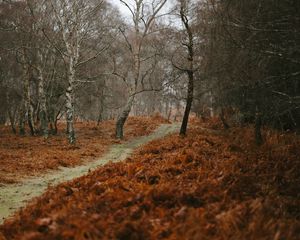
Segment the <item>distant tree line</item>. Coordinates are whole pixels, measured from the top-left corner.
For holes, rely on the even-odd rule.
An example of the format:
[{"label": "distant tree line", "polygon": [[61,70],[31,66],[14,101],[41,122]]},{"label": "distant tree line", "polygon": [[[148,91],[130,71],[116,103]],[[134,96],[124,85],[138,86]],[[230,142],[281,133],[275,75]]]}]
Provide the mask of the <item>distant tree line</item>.
[{"label": "distant tree line", "polygon": [[[300,2],[296,0],[262,0],[258,1],[234,0],[178,0],[174,1],[126,0],[119,1],[130,11],[130,18],[125,21],[115,8],[107,1],[91,0],[7,1],[0,1],[0,123],[9,122],[13,132],[24,135],[26,130],[32,135],[41,134],[46,137],[57,132],[57,122],[63,118],[67,123],[68,141],[73,144],[76,140],[74,124],[76,119],[99,121],[106,119],[116,119],[116,137],[122,138],[124,125],[129,114],[140,115],[149,115],[158,112],[168,118],[178,112],[182,121],[180,133],[185,136],[191,111],[204,118],[208,116],[219,116],[225,128],[231,127],[233,120],[242,123],[254,123],[255,137],[258,144],[262,142],[261,128],[265,125],[284,130],[299,130],[300,118],[300,88],[299,84],[300,68]],[[172,4],[168,12],[165,7],[168,2]]]}]

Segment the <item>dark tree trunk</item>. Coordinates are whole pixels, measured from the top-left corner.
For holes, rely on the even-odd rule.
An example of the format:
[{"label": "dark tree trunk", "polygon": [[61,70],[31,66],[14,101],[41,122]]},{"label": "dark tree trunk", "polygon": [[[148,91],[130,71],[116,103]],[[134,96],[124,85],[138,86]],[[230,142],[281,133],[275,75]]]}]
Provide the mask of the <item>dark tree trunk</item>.
[{"label": "dark tree trunk", "polygon": [[99,126],[99,125],[103,120],[104,105],[104,102],[103,91],[102,94],[100,101],[100,106],[99,113],[97,121],[97,125]]},{"label": "dark tree trunk", "polygon": [[56,135],[57,133],[57,131],[56,133],[54,128],[55,124],[55,120],[56,116],[54,112],[54,107],[50,105],[49,104],[48,110],[47,117],[48,115],[49,127],[49,133],[53,135]]},{"label": "dark tree trunk", "polygon": [[186,104],[185,110],[184,114],[180,131],[180,135],[182,136],[186,135],[187,127],[190,113],[193,101],[194,83],[194,50],[193,45],[194,47],[193,38],[193,33],[191,28],[189,22],[187,15],[187,8],[186,4],[182,1],[181,0],[180,12],[181,20],[185,27],[186,32],[188,36],[188,43],[183,43],[184,46],[187,47],[188,52],[188,56],[187,59],[189,63],[189,68],[185,70],[188,76],[188,90]]},{"label": "dark tree trunk", "polygon": [[180,131],[180,135],[186,135],[187,128],[189,117],[189,116],[191,109],[193,101],[194,83],[194,76],[193,71],[189,71],[188,74],[189,79],[188,86],[188,90],[186,104],[185,110],[181,126]]},{"label": "dark tree trunk", "polygon": [[19,134],[22,136],[26,135],[25,134],[25,108],[23,105],[20,110],[19,119]]},{"label": "dark tree trunk", "polygon": [[262,120],[261,115],[260,113],[256,113],[255,122],[255,141],[257,145],[261,145],[263,143],[262,132],[261,134]]},{"label": "dark tree trunk", "polygon": [[27,120],[31,136],[34,136],[35,132],[35,129],[33,117],[33,107],[31,103],[31,92],[30,88],[31,84],[32,70],[30,66],[28,65],[27,67],[26,65],[22,68],[24,68],[24,78],[25,76],[24,83],[24,91],[25,103],[27,114]]},{"label": "dark tree trunk", "polygon": [[58,129],[57,122],[58,124],[58,119],[55,119],[54,124],[54,130],[53,134],[55,135],[58,133]]},{"label": "dark tree trunk", "polygon": [[221,109],[220,118],[221,119],[224,129],[226,129],[226,130],[230,128],[230,127],[226,120],[224,115],[224,111],[223,108]]},{"label": "dark tree trunk", "polygon": [[16,110],[17,108],[14,109],[13,105],[10,100],[9,94],[8,90],[6,93],[6,104],[8,104],[7,112],[7,116],[8,115],[11,127],[13,133],[15,134],[17,133],[16,126],[15,127],[16,123],[16,114],[17,110]]},{"label": "dark tree trunk", "polygon": [[8,114],[11,127],[13,133],[16,134],[17,133],[15,125],[15,114],[12,114],[10,109],[8,109]]},{"label": "dark tree trunk", "polygon": [[54,120],[50,122],[50,132],[52,135],[56,135],[58,133],[57,120]]},{"label": "dark tree trunk", "polygon": [[132,107],[133,106],[134,96],[129,97],[129,98],[125,107],[121,114],[118,116],[116,124],[116,138],[121,139],[123,139],[124,135],[123,131],[124,125],[128,117]]},{"label": "dark tree trunk", "polygon": [[49,126],[49,133],[54,135],[54,126],[53,128],[54,122],[50,121]]},{"label": "dark tree trunk", "polygon": [[41,131],[43,135],[45,137],[43,138],[48,138],[49,131],[48,130],[48,124],[46,112],[43,110],[41,110],[40,113],[41,130]]},{"label": "dark tree trunk", "polygon": [[102,114],[100,111],[98,117],[97,121],[97,125],[98,127],[103,120]]},{"label": "dark tree trunk", "polygon": [[33,108],[30,106],[28,106],[28,117],[27,121],[28,119],[28,124],[30,131],[31,136],[34,136],[35,132],[34,125],[32,120],[33,118],[31,109]]}]

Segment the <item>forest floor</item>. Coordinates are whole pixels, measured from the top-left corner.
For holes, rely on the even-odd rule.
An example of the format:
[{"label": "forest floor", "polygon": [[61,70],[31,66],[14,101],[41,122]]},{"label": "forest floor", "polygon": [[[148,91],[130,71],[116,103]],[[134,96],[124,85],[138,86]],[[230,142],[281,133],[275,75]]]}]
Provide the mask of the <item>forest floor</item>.
[{"label": "forest floor", "polygon": [[[134,138],[134,139],[120,143],[111,145],[107,151],[100,158],[87,161],[78,166],[71,167],[59,167],[55,170],[49,171],[45,174],[40,174],[34,177],[24,179],[16,184],[8,184],[0,186],[0,224],[3,219],[9,216],[18,209],[23,206],[26,205],[27,201],[42,194],[50,185],[54,186],[60,183],[75,179],[88,173],[96,168],[109,162],[120,161],[126,159],[134,149],[154,139],[160,138],[170,133],[174,133],[178,128],[178,124],[162,124],[155,131],[148,135]],[[64,154],[68,155],[68,151]],[[158,122],[156,119],[156,125]],[[153,122],[152,126],[154,126]]]},{"label": "forest floor", "polygon": [[46,140],[41,136],[26,136],[22,137],[12,134],[10,127],[0,126],[0,186],[6,184],[15,183],[27,177],[34,176],[63,167],[72,167],[83,164],[98,158],[106,152],[109,146],[127,141],[139,136],[144,136],[149,134],[161,124],[169,122],[159,116],[154,116],[150,118],[144,117],[130,117],[125,126],[125,137],[123,141],[118,140],[114,138],[115,121],[103,121],[99,126],[94,122],[79,122],[75,124],[77,138],[77,142],[75,146],[70,146],[64,132],[65,124],[59,124],[59,131],[57,135],[51,136]]},{"label": "forest floor", "polygon": [[48,189],[42,196],[35,199],[31,204],[0,226],[0,239],[20,239],[24,240],[47,239],[190,239],[268,239],[272,240],[289,239],[299,239],[300,233],[300,141],[298,136],[265,129],[264,134],[266,141],[261,147],[254,146],[253,131],[251,127],[235,128],[226,131],[213,124],[193,121],[185,138],[174,135],[150,142],[137,150],[133,155],[123,162],[109,163],[84,176]]}]

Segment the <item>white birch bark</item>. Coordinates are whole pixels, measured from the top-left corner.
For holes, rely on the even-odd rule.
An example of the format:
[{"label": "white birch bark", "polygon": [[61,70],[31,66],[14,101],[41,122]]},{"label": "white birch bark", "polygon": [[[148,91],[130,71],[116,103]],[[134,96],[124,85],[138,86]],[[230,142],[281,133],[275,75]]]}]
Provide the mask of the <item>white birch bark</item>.
[{"label": "white birch bark", "polygon": [[30,131],[30,134],[34,136],[35,132],[33,117],[33,108],[31,104],[30,78],[32,74],[31,69],[27,61],[26,52],[25,48],[23,48],[22,51],[22,55],[21,60],[22,58],[23,82],[23,97],[21,110],[19,126],[20,128],[20,134],[23,135],[25,134],[25,120],[27,116],[27,120]]},{"label": "white birch bark", "polygon": [[39,66],[38,69],[38,91],[40,107],[40,111],[39,116],[40,114],[41,129],[40,129],[44,137],[44,138],[48,138],[48,132],[49,134],[48,128],[47,111],[46,98],[44,86],[45,85],[44,80],[43,71]]},{"label": "white birch bark", "polygon": [[56,48],[64,60],[66,72],[66,76],[68,83],[65,96],[66,96],[66,105],[65,103],[66,110],[67,130],[69,143],[74,144],[76,140],[74,124],[75,118],[75,88],[77,68],[81,65],[86,64],[99,56],[102,50],[96,53],[91,57],[79,62],[79,60],[82,42],[84,42],[86,37],[91,32],[90,18],[97,13],[103,1],[101,1],[95,5],[91,5],[92,1],[76,0],[51,0],[51,4],[54,12],[57,23],[60,29],[64,47],[64,49],[56,46]]}]

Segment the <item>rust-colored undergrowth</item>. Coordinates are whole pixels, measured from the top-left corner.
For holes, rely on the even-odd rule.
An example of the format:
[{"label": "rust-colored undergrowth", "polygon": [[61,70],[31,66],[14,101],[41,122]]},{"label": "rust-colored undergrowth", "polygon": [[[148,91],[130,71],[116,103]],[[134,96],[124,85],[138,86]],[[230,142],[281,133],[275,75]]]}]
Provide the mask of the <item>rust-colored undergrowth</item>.
[{"label": "rust-colored undergrowth", "polygon": [[17,214],[13,220],[8,220],[0,228],[4,238],[28,240],[43,239],[181,239],[267,239],[273,240],[288,239],[299,239],[300,233],[300,183],[299,140],[296,136],[267,131],[268,141],[260,148],[256,147],[252,141],[252,128],[235,128],[229,131],[203,129],[203,124],[195,121],[186,138],[182,138],[174,135],[148,144],[140,149],[125,162],[109,164],[83,177],[50,189],[32,204]]},{"label": "rust-colored undergrowth", "polygon": [[[65,124],[59,124],[59,134],[51,137],[45,141],[43,137],[37,136],[26,136],[22,137],[12,134],[9,127],[0,127],[0,183],[13,183],[25,177],[39,174],[52,169],[57,169],[59,166],[70,167],[81,164],[85,161],[92,160],[101,156],[111,144],[121,142],[114,138],[115,121],[104,121],[99,126],[94,122],[79,122],[75,124],[77,138],[77,142],[75,146],[69,145],[65,134],[64,135]],[[155,116],[151,118],[143,117],[130,117],[125,126],[125,141],[138,136],[147,135],[153,131],[159,124],[167,122],[159,116]]]}]

